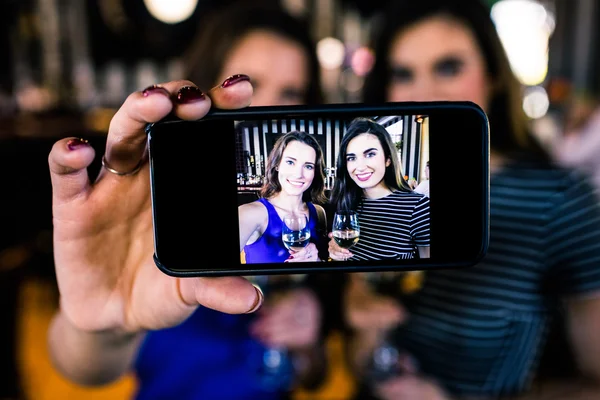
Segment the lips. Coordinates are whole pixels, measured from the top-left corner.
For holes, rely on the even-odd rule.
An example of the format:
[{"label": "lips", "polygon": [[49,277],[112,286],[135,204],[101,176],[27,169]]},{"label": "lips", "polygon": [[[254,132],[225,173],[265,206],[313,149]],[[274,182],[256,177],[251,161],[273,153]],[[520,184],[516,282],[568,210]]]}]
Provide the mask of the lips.
[{"label": "lips", "polygon": [[300,188],[303,186],[304,186],[304,182],[294,181],[292,181],[288,180],[287,182],[292,186]]},{"label": "lips", "polygon": [[356,177],[359,181],[364,182],[368,180],[372,175],[372,173],[364,173],[360,174],[355,174]]}]

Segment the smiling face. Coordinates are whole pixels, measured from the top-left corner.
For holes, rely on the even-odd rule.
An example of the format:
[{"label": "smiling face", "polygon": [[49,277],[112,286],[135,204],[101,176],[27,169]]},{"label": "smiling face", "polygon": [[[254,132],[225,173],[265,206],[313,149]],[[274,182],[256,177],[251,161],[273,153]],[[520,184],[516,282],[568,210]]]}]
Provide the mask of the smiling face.
[{"label": "smiling face", "polygon": [[391,77],[387,95],[388,101],[434,101],[438,100],[471,101],[479,105],[485,110],[488,106],[490,85],[483,56],[472,33],[465,25],[447,17],[437,16],[425,20],[399,33],[392,43],[389,58]]},{"label": "smiling face", "polygon": [[294,196],[301,195],[310,187],[313,181],[315,174],[316,152],[312,147],[299,141],[295,140],[288,143],[283,152],[281,161],[278,166],[278,179],[282,189],[286,194]]},{"label": "smiling face", "polygon": [[376,136],[370,133],[362,133],[354,138],[348,143],[346,155],[346,164],[348,173],[353,181],[364,191],[374,191],[378,189],[387,189],[383,179],[386,171],[386,167],[390,165],[391,161],[385,157],[385,153],[379,140]]},{"label": "smiling face", "polygon": [[256,30],[249,33],[238,42],[224,62],[223,69],[219,82],[234,74],[242,73],[249,76],[254,90],[252,101],[252,106],[279,105],[295,105],[305,103],[306,93],[308,89],[309,79],[308,56],[302,47],[292,40],[268,31]]}]

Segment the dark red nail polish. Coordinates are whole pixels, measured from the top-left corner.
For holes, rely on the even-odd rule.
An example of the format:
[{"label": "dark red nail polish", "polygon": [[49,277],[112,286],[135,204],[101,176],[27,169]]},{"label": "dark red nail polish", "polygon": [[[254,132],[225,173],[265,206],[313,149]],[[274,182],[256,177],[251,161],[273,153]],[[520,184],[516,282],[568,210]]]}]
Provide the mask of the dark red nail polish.
[{"label": "dark red nail polish", "polygon": [[169,96],[169,92],[164,88],[158,85],[153,85],[146,88],[142,91],[142,96],[147,97],[150,95],[154,93],[161,92]]},{"label": "dark red nail polish", "polygon": [[245,81],[250,81],[250,77],[246,75],[242,74],[237,74],[231,76],[224,80],[222,84],[221,85],[222,88],[225,88],[240,82]]},{"label": "dark red nail polish", "polygon": [[72,151],[85,146],[89,146],[89,141],[81,138],[73,138],[75,139],[70,139],[67,143],[67,145],[68,149]]},{"label": "dark red nail polish", "polygon": [[176,96],[176,102],[183,104],[187,103],[191,103],[205,99],[205,94],[198,88],[194,86],[185,86],[180,88]]}]

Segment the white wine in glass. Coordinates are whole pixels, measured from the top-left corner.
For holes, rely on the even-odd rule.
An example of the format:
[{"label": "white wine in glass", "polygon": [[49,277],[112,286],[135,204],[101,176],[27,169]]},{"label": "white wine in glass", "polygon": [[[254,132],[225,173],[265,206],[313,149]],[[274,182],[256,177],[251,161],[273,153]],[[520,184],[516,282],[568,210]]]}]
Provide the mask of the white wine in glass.
[{"label": "white wine in glass", "polygon": [[355,245],[359,240],[360,230],[357,212],[352,211],[339,211],[335,213],[332,228],[332,235],[336,243],[341,247],[345,249],[348,249]]},{"label": "white wine in glass", "polygon": [[289,250],[298,251],[307,246],[310,241],[311,235],[310,228],[308,222],[308,217],[304,214],[286,214],[282,219],[282,239],[284,244]]}]

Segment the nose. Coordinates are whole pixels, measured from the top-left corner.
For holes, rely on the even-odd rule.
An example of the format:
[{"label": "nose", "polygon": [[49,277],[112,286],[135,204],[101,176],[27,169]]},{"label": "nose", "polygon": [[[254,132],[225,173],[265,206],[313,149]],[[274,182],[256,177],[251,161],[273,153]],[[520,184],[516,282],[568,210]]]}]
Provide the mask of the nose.
[{"label": "nose", "polygon": [[297,164],[295,164],[290,170],[290,175],[294,178],[303,178],[304,176],[304,166],[299,163]]},{"label": "nose", "polygon": [[433,101],[440,100],[440,95],[436,84],[433,79],[427,78],[420,78],[415,84],[412,92],[413,94],[413,101]]},{"label": "nose", "polygon": [[367,165],[366,158],[362,157],[358,157],[356,160],[356,169],[361,171],[365,169],[366,169]]},{"label": "nose", "polygon": [[257,106],[272,106],[281,105],[282,102],[278,94],[274,90],[270,90],[270,88],[266,87],[264,85],[259,88],[255,88],[252,98],[252,104],[250,105]]}]

